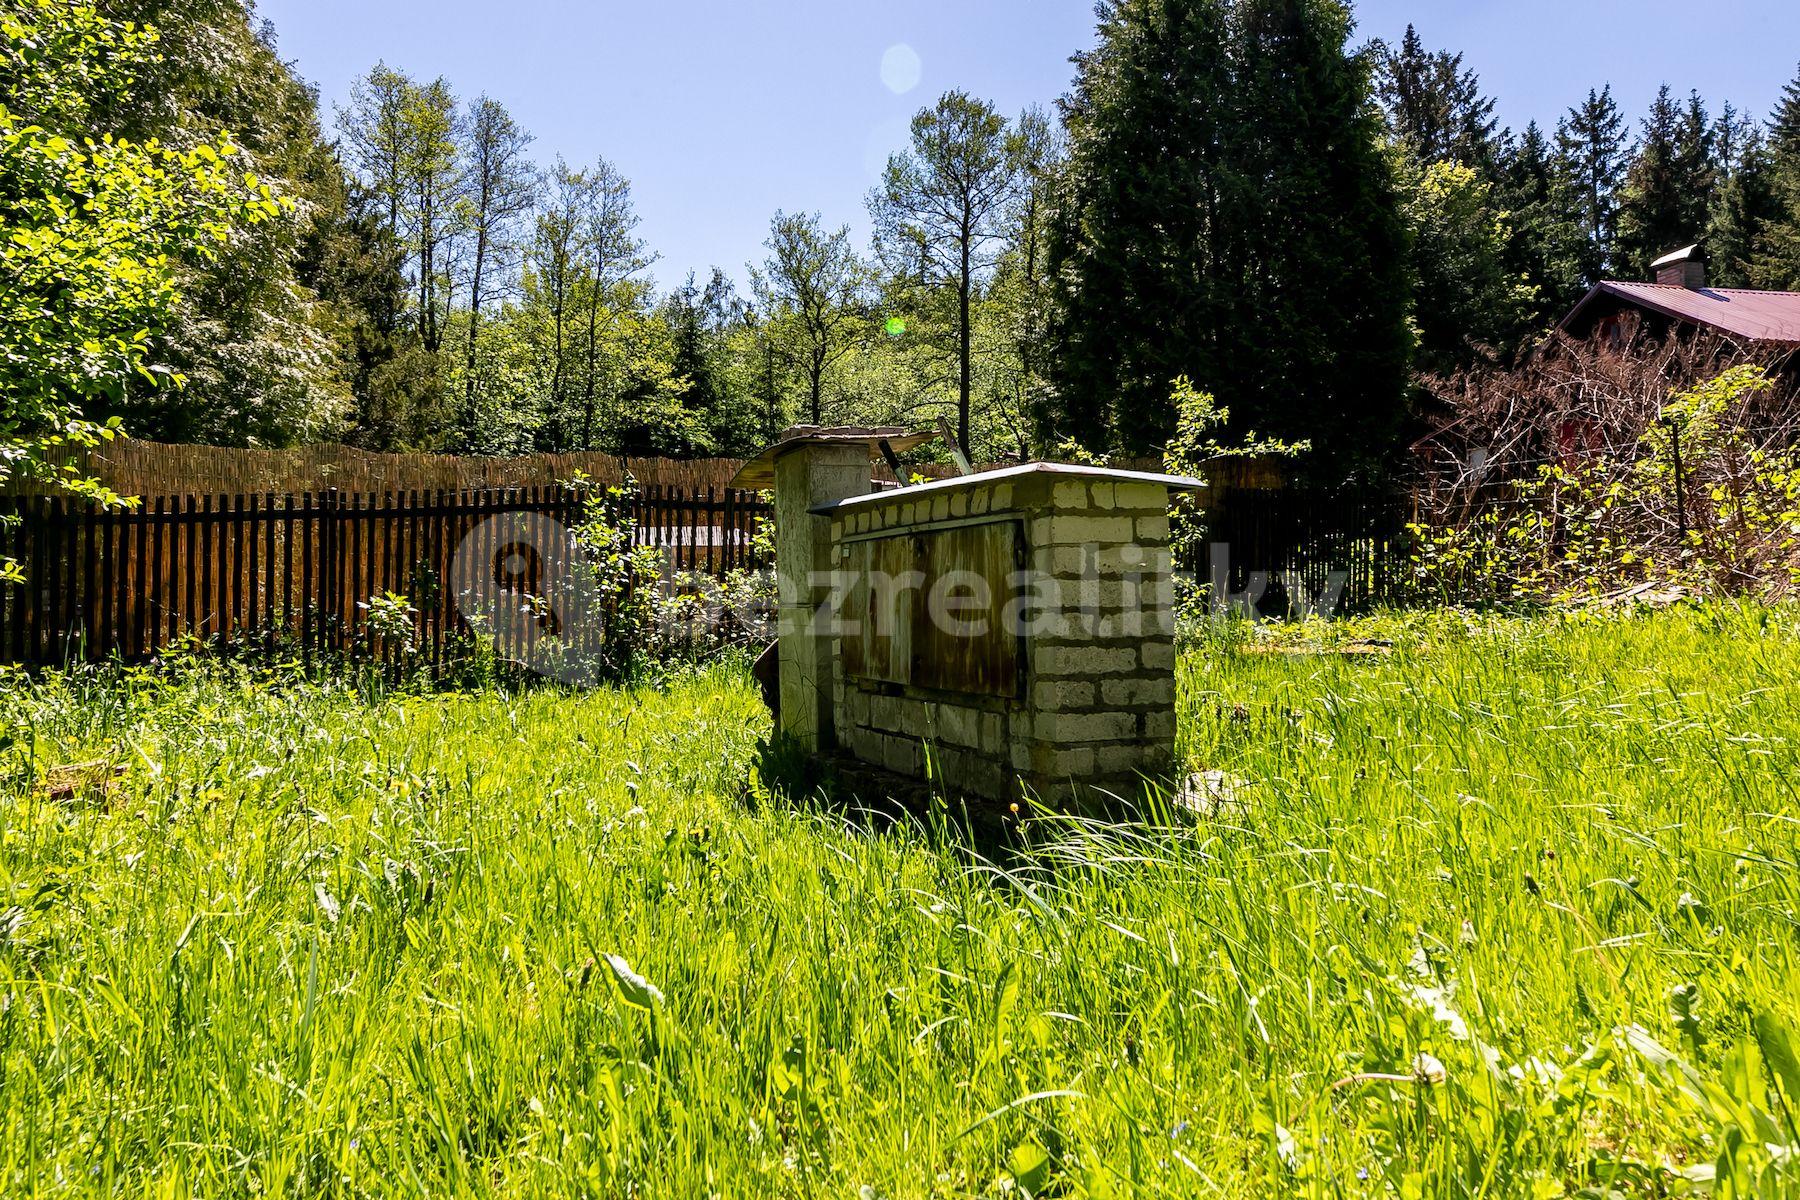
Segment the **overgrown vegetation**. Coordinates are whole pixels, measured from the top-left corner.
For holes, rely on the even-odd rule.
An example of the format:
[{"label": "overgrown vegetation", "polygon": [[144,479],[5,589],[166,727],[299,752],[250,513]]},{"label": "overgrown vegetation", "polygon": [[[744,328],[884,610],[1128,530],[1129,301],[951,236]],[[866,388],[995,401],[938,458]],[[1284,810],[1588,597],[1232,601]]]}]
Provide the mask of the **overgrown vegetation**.
[{"label": "overgrown vegetation", "polygon": [[1800,581],[1800,461],[1795,460],[1791,381],[1746,361],[1721,340],[1692,339],[1628,354],[1562,340],[1552,343],[1512,374],[1477,373],[1441,384],[1449,409],[1443,431],[1428,445],[1429,463],[1415,497],[1418,587],[1427,602],[1543,604],[1640,594],[1788,595]]},{"label": "overgrown vegetation", "polygon": [[1800,967],[1796,951],[1800,622],[1793,610],[1710,606],[1639,616],[1523,621],[1436,614],[1334,626],[1210,627],[1181,663],[1182,751],[1209,775],[1203,813],[1117,827],[1021,813],[1013,851],[968,849],[948,814],[935,825],[867,828],[829,808],[767,792],[751,768],[766,720],[743,673],[720,667],[645,690],[399,697],[369,706],[334,688],[217,672],[13,680],[0,807],[0,1176],[9,1195],[156,1191],[225,1194],[1554,1196],[1792,1194]]},{"label": "overgrown vegetation", "polygon": [[[1665,89],[1634,129],[1607,88],[1595,88],[1550,127],[1505,130],[1474,71],[1410,31],[1397,45],[1357,45],[1350,6],[1334,0],[1120,0],[1105,5],[1062,104],[1010,113],[954,87],[923,107],[870,199],[874,241],[856,245],[840,213],[776,212],[764,255],[656,284],[628,178],[608,160],[566,163],[481,88],[499,80],[451,80],[378,62],[324,110],[245,0],[111,0],[95,6],[0,0],[7,131],[9,150],[0,189],[1,240],[28,286],[0,335],[0,352],[24,365],[57,348],[101,346],[83,365],[83,418],[161,440],[275,446],[339,437],[369,449],[496,453],[591,449],[634,455],[749,454],[792,420],[927,424],[948,415],[974,460],[1045,453],[1071,437],[1099,452],[1154,455],[1176,428],[1168,382],[1187,376],[1251,429],[1316,445],[1299,472],[1327,485],[1392,468],[1413,416],[1410,374],[1510,364],[1599,277],[1641,278],[1655,254],[1705,240],[1718,284],[1800,287],[1800,82],[1765,121]],[[153,229],[143,209],[222,144],[267,219]],[[45,258],[46,215],[45,180],[77,167],[89,138],[102,176],[93,211],[67,210],[74,239]],[[116,259],[82,260],[79,225],[114,221],[155,235]],[[74,309],[36,321],[30,300],[61,271],[77,285]],[[52,427],[27,389],[0,416],[33,439]],[[81,317],[110,271],[119,303],[99,328]],[[183,164],[156,178],[133,162]]]},{"label": "overgrown vegetation", "polygon": [[[66,451],[118,436],[117,408],[132,388],[179,388],[184,377],[154,352],[150,339],[175,323],[180,295],[173,263],[183,253],[199,265],[215,264],[232,237],[282,214],[282,205],[246,164],[231,135],[213,129],[181,146],[124,136],[118,116],[161,62],[156,31],[107,20],[93,7],[45,0],[7,0],[0,7],[0,395],[0,487],[19,476],[113,505],[124,499],[67,467]],[[19,567],[0,557],[0,585],[18,582]]]}]

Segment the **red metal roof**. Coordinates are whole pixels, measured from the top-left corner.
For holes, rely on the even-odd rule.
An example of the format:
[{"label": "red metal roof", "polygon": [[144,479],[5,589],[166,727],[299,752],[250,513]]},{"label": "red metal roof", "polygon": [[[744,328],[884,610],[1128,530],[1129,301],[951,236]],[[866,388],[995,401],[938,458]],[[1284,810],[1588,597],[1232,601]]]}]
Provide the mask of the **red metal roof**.
[{"label": "red metal roof", "polygon": [[1608,296],[1686,322],[1708,326],[1725,333],[1752,340],[1800,344],[1800,293],[1718,288],[1692,289],[1680,286],[1605,280],[1596,286],[1564,320],[1561,328],[1572,330],[1588,310]]}]

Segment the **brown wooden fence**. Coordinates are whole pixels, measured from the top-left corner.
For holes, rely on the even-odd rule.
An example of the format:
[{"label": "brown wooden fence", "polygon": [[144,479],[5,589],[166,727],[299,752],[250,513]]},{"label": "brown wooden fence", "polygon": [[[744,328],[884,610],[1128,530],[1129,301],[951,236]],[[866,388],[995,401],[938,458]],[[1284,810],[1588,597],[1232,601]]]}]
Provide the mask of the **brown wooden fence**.
[{"label": "brown wooden fence", "polygon": [[1180,567],[1212,586],[1215,601],[1251,608],[1264,617],[1296,617],[1320,607],[1331,610],[1325,615],[1345,615],[1408,602],[1411,573],[1412,538],[1408,530],[1409,511],[1404,497],[1391,492],[1357,490],[1318,492],[1302,489],[1219,488],[1205,507],[1205,541],[1189,546]]},{"label": "brown wooden fence", "polygon": [[[0,661],[40,666],[114,657],[139,662],[185,640],[282,643],[303,655],[340,653],[368,645],[369,598],[388,592],[406,595],[417,609],[420,644],[438,669],[453,638],[467,629],[468,607],[454,592],[475,563],[486,588],[512,602],[489,606],[497,648],[502,657],[521,657],[535,638],[553,630],[555,614],[532,615],[525,605],[554,546],[546,544],[580,521],[587,495],[564,487],[535,487],[472,491],[207,495],[146,498],[136,509],[104,511],[63,497],[10,497],[0,501],[0,542],[26,573],[24,585],[0,586]],[[753,539],[769,508],[754,492],[652,486],[627,500],[633,545],[660,547],[671,570],[712,574],[760,567]]]}]

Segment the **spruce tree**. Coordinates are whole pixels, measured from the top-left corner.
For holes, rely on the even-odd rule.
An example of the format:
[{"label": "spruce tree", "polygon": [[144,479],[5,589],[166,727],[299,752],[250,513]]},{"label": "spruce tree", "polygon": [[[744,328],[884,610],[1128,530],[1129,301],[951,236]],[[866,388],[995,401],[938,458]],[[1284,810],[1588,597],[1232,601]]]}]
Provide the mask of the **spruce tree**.
[{"label": "spruce tree", "polygon": [[1539,126],[1533,121],[1508,148],[1504,164],[1503,206],[1510,215],[1508,241],[1504,259],[1507,271],[1530,287],[1532,298],[1526,321],[1529,328],[1546,329],[1570,309],[1588,287],[1584,275],[1587,242],[1570,189],[1564,185],[1555,150]]},{"label": "spruce tree", "polygon": [[1116,0],[1102,8],[1100,47],[1082,58],[1076,93],[1067,104],[1071,151],[1051,251],[1058,303],[1052,329],[1054,398],[1039,420],[1047,430],[1141,454],[1160,449],[1174,428],[1172,381],[1184,374],[1230,408],[1238,430],[1313,441],[1312,470],[1336,479],[1378,462],[1391,451],[1404,413],[1409,344],[1405,239],[1365,64],[1345,51],[1351,23],[1343,5],[1328,0]]},{"label": "spruce tree", "polygon": [[1619,196],[1614,266],[1625,278],[1645,278],[1649,263],[1668,252],[1699,241],[1704,234],[1713,190],[1712,124],[1697,93],[1684,108],[1675,102],[1667,85],[1662,87],[1645,120]]},{"label": "spruce tree", "polygon": [[1491,179],[1499,154],[1500,144],[1494,99],[1483,94],[1477,74],[1463,66],[1463,54],[1427,51],[1415,28],[1409,25],[1398,49],[1377,41],[1371,46],[1376,70],[1375,87],[1393,137],[1421,164],[1456,162],[1475,168]]},{"label": "spruce tree", "polygon": [[1172,381],[1183,373],[1213,386],[1223,373],[1231,314],[1224,284],[1227,234],[1222,211],[1229,175],[1220,149],[1232,114],[1226,0],[1107,0],[1099,10],[1099,46],[1077,57],[1077,84],[1062,103],[1069,151],[1047,233],[1048,274],[1053,282],[1048,334],[1050,390],[1039,402],[1036,423],[1047,442],[1069,437],[1096,448],[1139,440],[1152,444],[1172,426]]},{"label": "spruce tree", "polygon": [[1706,244],[1710,260],[1709,279],[1714,286],[1740,288],[1753,286],[1756,249],[1760,233],[1772,217],[1774,197],[1771,184],[1768,147],[1760,126],[1726,104],[1714,132],[1714,170],[1718,180],[1709,214]]},{"label": "spruce tree", "polygon": [[1800,76],[1785,87],[1782,99],[1771,119],[1768,158],[1768,176],[1773,214],[1758,232],[1752,275],[1754,286],[1780,290],[1800,290]]},{"label": "spruce tree", "polygon": [[1559,125],[1556,136],[1559,182],[1580,224],[1584,241],[1580,264],[1583,281],[1592,285],[1614,266],[1613,245],[1617,215],[1616,192],[1618,178],[1625,161],[1627,137],[1624,121],[1608,86],[1598,91],[1590,90],[1587,100],[1571,109]]}]

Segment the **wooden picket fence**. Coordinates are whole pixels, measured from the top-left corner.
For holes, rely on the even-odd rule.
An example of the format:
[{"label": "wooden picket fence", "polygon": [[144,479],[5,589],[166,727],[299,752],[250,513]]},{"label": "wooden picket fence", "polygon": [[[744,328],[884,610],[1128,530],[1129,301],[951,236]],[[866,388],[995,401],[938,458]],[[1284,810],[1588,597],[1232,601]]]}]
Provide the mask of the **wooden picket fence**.
[{"label": "wooden picket fence", "polygon": [[[523,658],[533,641],[554,629],[555,615],[527,611],[550,547],[532,544],[534,538],[557,537],[581,521],[590,494],[555,485],[490,490],[162,496],[144,499],[135,509],[104,510],[63,497],[0,497],[0,550],[21,564],[26,583],[0,587],[0,662],[55,666],[86,659],[143,661],[181,643],[285,645],[302,656],[340,654],[370,647],[369,599],[387,592],[405,595],[416,609],[417,645],[439,672],[468,622],[452,586],[471,561],[487,572],[486,589],[509,600],[486,614],[500,656]],[[714,575],[759,567],[755,535],[770,509],[754,492],[652,486],[621,500],[634,545],[659,547],[670,570]]]},{"label": "wooden picket fence", "polygon": [[1241,488],[1219,491],[1206,510],[1206,536],[1178,565],[1212,585],[1215,594],[1267,617],[1297,617],[1326,601],[1337,616],[1409,603],[1412,559],[1409,500],[1401,493],[1383,491]]}]

